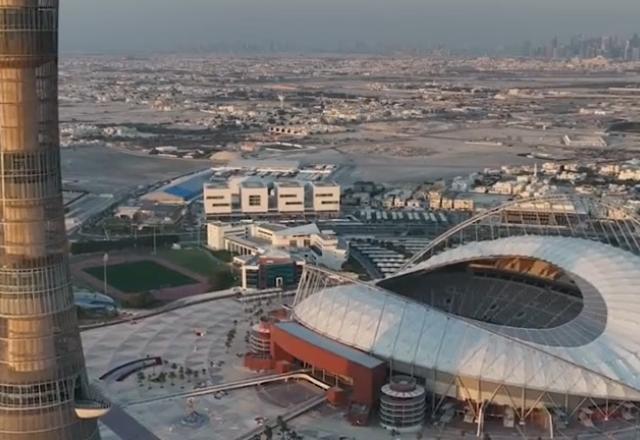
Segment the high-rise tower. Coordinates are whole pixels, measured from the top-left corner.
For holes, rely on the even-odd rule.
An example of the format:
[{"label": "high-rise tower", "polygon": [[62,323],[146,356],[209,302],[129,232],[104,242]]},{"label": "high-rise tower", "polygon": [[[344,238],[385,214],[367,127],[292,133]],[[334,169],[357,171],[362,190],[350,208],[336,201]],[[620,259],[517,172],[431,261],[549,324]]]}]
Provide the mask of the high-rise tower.
[{"label": "high-rise tower", "polygon": [[58,116],[58,0],[0,0],[0,440],[78,440],[99,439],[96,419],[107,407],[94,399],[87,380],[70,282],[61,182]]}]

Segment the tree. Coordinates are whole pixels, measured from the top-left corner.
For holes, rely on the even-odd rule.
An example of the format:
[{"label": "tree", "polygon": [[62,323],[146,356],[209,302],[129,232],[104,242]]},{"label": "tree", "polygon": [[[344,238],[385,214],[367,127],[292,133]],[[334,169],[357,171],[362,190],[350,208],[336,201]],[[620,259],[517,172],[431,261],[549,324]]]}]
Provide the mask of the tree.
[{"label": "tree", "polygon": [[282,433],[283,431],[283,433],[288,431],[288,426],[286,422],[281,415],[278,415],[276,421],[277,425],[279,428]]},{"label": "tree", "polygon": [[209,278],[209,283],[211,286],[212,290],[224,290],[228,289],[232,287],[236,284],[236,277],[230,270],[226,269],[222,269],[214,272]]},{"label": "tree", "polygon": [[136,309],[145,309],[150,308],[156,304],[156,300],[150,292],[143,292],[141,293],[131,294],[126,296],[121,302],[124,307]]}]

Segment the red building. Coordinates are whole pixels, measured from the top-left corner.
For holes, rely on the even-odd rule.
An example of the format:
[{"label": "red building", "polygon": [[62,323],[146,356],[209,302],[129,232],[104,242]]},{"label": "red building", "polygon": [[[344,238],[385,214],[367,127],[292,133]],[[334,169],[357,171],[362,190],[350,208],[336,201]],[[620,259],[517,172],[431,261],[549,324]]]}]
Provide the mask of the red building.
[{"label": "red building", "polygon": [[372,407],[377,400],[379,391],[386,378],[386,363],[370,355],[327,338],[295,322],[280,322],[272,325],[271,332],[271,354],[274,362],[287,362],[301,364],[329,376],[333,380],[337,381],[339,386],[349,389],[351,402]]}]

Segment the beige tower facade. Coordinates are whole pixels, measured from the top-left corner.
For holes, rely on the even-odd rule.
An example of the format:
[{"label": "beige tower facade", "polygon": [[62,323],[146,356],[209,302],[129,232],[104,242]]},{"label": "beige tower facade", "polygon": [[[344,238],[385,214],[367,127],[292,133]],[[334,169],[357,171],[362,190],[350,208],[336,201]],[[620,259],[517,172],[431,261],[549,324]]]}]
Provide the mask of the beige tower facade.
[{"label": "beige tower facade", "polygon": [[93,396],[86,377],[83,354],[70,282],[60,169],[58,114],[58,0],[0,0],[0,344],[0,440],[78,440],[99,439],[96,419],[108,407]]}]

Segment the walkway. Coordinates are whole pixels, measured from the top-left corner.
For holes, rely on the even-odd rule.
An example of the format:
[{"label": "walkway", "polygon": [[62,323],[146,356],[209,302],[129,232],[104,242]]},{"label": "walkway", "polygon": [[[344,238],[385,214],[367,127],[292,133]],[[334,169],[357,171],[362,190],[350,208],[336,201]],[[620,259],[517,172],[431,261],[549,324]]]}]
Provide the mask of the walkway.
[{"label": "walkway", "polygon": [[299,371],[281,374],[265,375],[223,384],[200,388],[195,390],[172,394],[132,402],[125,405],[128,407],[181,398],[183,399],[214,394],[218,392],[235,390],[260,385],[291,380],[304,380],[326,391],[330,386],[316,379],[308,374],[309,370],[297,370]]},{"label": "walkway", "polygon": [[[227,290],[205,293],[174,301],[164,306],[146,313],[143,313],[122,319],[101,323],[81,326],[79,330],[84,331],[113,326],[134,321],[139,321],[143,319],[160,315],[171,311],[218,300],[233,298],[237,296],[240,298],[246,298],[259,297],[264,294],[259,291],[242,292],[239,288],[235,287]],[[295,291],[282,292],[282,296],[289,296],[295,294]]]},{"label": "walkway", "polygon": [[[296,406],[281,416],[281,417],[284,422],[288,422],[321,405],[326,401],[326,396],[322,395],[311,399]],[[263,433],[267,426],[273,429],[277,427],[277,421],[271,421],[266,424],[258,427],[240,436],[235,440],[250,440],[255,438]]]}]

